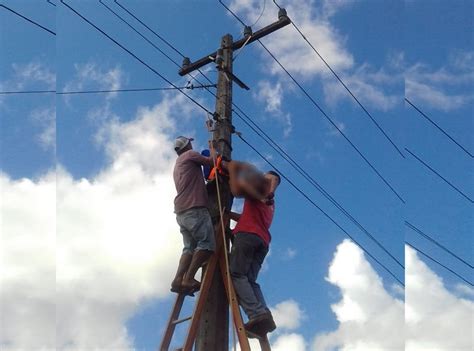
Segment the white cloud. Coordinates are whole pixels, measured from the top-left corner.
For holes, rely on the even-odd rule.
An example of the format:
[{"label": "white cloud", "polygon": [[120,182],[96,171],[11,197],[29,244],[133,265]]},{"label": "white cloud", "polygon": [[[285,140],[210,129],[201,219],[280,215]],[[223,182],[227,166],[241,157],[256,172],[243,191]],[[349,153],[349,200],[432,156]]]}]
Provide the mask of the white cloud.
[{"label": "white cloud", "polygon": [[[56,86],[56,74],[45,64],[36,60],[34,60],[26,64],[16,63],[12,64],[9,78],[3,81],[0,81],[0,90],[5,91],[41,90],[55,90]],[[10,96],[17,96],[15,95],[0,95],[0,107],[4,108],[6,105],[5,103]],[[55,100],[48,99],[49,104]]]},{"label": "white cloud", "polygon": [[[354,63],[352,55],[344,48],[345,40],[324,16],[317,13],[314,3],[301,0],[293,1],[279,1],[280,5],[286,8],[290,18],[295,21],[306,36],[311,42],[316,43],[319,51],[331,64],[334,69],[341,70],[352,67]],[[265,44],[289,71],[302,79],[312,78],[316,75],[327,75],[327,69],[321,61],[293,28],[288,27],[278,31],[265,38]],[[237,0],[230,3],[230,8],[242,16],[247,22],[251,23],[260,5],[260,0],[248,1]],[[264,26],[277,20],[277,8],[271,4],[260,21],[260,25]],[[270,69],[273,74],[285,76],[277,64],[270,59]]]},{"label": "white cloud", "polygon": [[284,126],[283,133],[284,137],[288,137],[290,134],[293,128],[291,115],[282,111],[281,106],[283,98],[283,92],[282,83],[280,82],[273,83],[267,80],[263,80],[258,83],[258,89],[254,96],[256,100],[265,104],[265,111],[269,113],[265,116],[270,119],[274,119]]},{"label": "white cloud", "polygon": [[407,68],[405,72],[405,95],[411,100],[438,110],[449,112],[463,107],[470,103],[474,100],[474,52],[470,51],[462,51],[451,54],[447,64],[437,68],[421,63],[416,63]]},{"label": "white cloud", "polygon": [[411,101],[430,106],[432,108],[447,112],[460,108],[464,106],[473,100],[473,96],[462,94],[457,94],[451,95],[441,88],[439,88],[412,80],[408,78],[406,80],[406,95]]},{"label": "white cloud", "polygon": [[[384,111],[392,109],[398,105],[402,100],[404,76],[403,75],[403,68],[400,63],[395,61],[399,55],[390,55],[387,59],[384,67],[377,69],[366,63],[361,65],[351,73],[344,74],[341,78],[361,103],[373,109]],[[326,79],[323,86],[325,94],[325,100],[329,105],[334,106],[340,101],[347,101],[352,103],[355,107],[356,103],[342,85],[334,79]]]},{"label": "white cloud", "polygon": [[432,351],[471,350],[474,344],[473,335],[473,329],[474,303],[464,298],[457,296],[452,292],[448,291],[442,280],[437,274],[430,270],[426,264],[418,258],[416,251],[406,246],[405,248],[406,272],[406,351],[428,350]]},{"label": "white cloud", "polygon": [[[56,175],[46,175],[37,180],[14,181],[2,175],[2,322],[1,344],[3,349],[57,349],[66,350],[109,349],[133,349],[133,339],[128,333],[125,324],[143,302],[168,296],[170,283],[181,251],[182,241],[173,212],[174,186],[172,180],[172,168],[175,158],[170,134],[175,132],[173,120],[184,110],[191,109],[181,97],[165,97],[162,102],[151,108],[140,108],[133,122],[110,121],[108,134],[104,132],[102,140],[109,156],[109,164],[98,174],[90,179],[74,179],[66,170],[59,168]],[[54,245],[54,229],[56,229],[56,252]],[[56,253],[56,273],[53,265]],[[54,325],[55,316],[58,322]]]},{"label": "white cloud", "polygon": [[[63,89],[65,91],[70,91],[83,90],[86,88],[93,90],[116,90],[121,88],[124,77],[123,71],[117,66],[111,69],[107,69],[100,67],[95,63],[89,62],[90,63],[80,64],[78,63],[74,64],[75,72],[74,79],[66,83]],[[106,97],[111,98],[117,96],[117,93],[107,93]]]},{"label": "white cloud", "polygon": [[355,0],[323,0],[322,2],[323,16],[327,18],[332,16],[343,9],[343,8],[348,7],[355,2],[353,1]]},{"label": "white cloud", "polygon": [[258,100],[265,103],[265,111],[272,112],[281,113],[281,104],[283,95],[283,91],[282,86],[280,82],[273,84],[267,80],[263,80],[258,83],[258,92],[255,96]]},{"label": "white cloud", "polygon": [[282,302],[271,308],[271,311],[274,318],[276,324],[279,329],[293,330],[299,328],[301,324],[301,321],[305,318],[305,314],[296,301],[290,299]]},{"label": "white cloud", "polygon": [[38,142],[41,147],[46,150],[56,151],[56,110],[53,108],[38,108],[40,109],[33,110],[30,115],[33,121],[39,125],[41,129],[41,131],[38,136]]},{"label": "white cloud", "polygon": [[16,63],[12,64],[13,74],[12,79],[6,84],[15,89],[22,89],[28,86],[33,82],[38,82],[46,84],[46,89],[50,89],[54,90],[56,83],[56,74],[47,67],[42,63],[35,61],[33,61],[26,64],[20,64]]},{"label": "white cloud", "polygon": [[297,250],[297,249],[289,247],[285,252],[286,259],[290,260],[296,257],[298,251]]},{"label": "white cloud", "polygon": [[285,334],[278,336],[276,340],[271,342],[272,346],[272,351],[306,351],[306,344],[303,336],[295,333]]},{"label": "white cloud", "polygon": [[471,298],[471,299],[474,298],[474,288],[471,287],[465,284],[460,284],[462,283],[455,285],[455,290],[457,293],[459,295]]},{"label": "white cloud", "polygon": [[14,350],[51,350],[55,348],[55,323],[56,319],[55,300],[55,233],[56,213],[55,209],[56,195],[55,173],[50,173],[35,181],[27,179],[12,180],[6,174],[0,173],[0,184],[1,194],[0,209],[1,235],[0,256],[1,320],[0,347],[3,351]]},{"label": "white cloud", "polygon": [[[399,66],[396,72],[391,72],[396,68],[390,66],[389,61],[384,65],[392,70],[386,71],[384,67],[376,69],[366,63],[356,64],[355,59],[346,46],[347,37],[343,36],[331,22],[332,18],[337,12],[347,8],[355,2],[351,0],[328,0],[320,2],[297,0],[295,1],[279,1],[280,5],[286,8],[289,16],[300,29],[321,55],[339,75],[362,103],[366,104],[369,109],[376,109],[384,111],[394,108],[402,99],[402,91],[403,75]],[[322,84],[326,103],[334,106],[338,101],[346,101],[355,104],[352,98],[336,79],[323,62],[291,25],[274,33],[264,39],[265,44],[289,72],[302,82],[314,81],[317,77]],[[269,64],[265,67],[265,71],[277,77],[279,82],[270,87],[259,84],[260,91],[258,95],[260,99],[267,102],[266,111],[273,111],[280,107],[284,96],[283,92],[277,87],[294,87],[293,83],[289,82],[285,72],[268,55],[259,45],[255,44]],[[250,23],[258,11],[259,1],[245,0],[236,0],[231,3],[231,8]],[[270,23],[276,20],[277,7],[271,6],[266,12],[261,21],[261,25]],[[398,83],[399,87],[393,88],[394,82]]]},{"label": "white cloud", "polygon": [[362,251],[349,240],[344,240],[338,247],[329,268],[328,281],[339,288],[342,296],[339,302],[331,306],[339,323],[338,327],[335,331],[318,334],[313,343],[314,351],[335,350],[347,351],[386,350],[402,350],[404,346],[404,338],[403,333],[394,333],[394,330],[404,331],[404,309],[402,301],[392,296],[385,290],[381,279],[366,260]]},{"label": "white cloud", "polygon": [[346,128],[344,123],[343,122],[335,121],[337,128],[331,125],[328,127],[330,128],[328,132],[327,131],[327,135],[335,137],[337,137],[341,136],[341,133],[339,131],[339,130],[343,132],[344,132]]}]

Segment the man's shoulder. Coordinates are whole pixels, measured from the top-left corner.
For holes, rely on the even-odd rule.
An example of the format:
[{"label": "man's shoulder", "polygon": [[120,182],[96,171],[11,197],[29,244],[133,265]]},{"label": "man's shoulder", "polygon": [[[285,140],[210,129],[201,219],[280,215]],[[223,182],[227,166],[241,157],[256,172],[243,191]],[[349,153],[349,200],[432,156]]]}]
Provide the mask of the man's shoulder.
[{"label": "man's shoulder", "polygon": [[193,150],[189,150],[185,152],[178,156],[177,161],[177,162],[181,162],[191,158],[195,158],[196,156],[200,155],[199,153]]}]

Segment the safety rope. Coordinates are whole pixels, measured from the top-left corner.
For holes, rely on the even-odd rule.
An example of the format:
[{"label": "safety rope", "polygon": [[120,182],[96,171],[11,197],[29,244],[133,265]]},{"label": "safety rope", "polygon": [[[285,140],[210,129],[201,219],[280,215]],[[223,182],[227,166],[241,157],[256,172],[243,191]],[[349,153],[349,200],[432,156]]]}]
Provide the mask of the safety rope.
[{"label": "safety rope", "polygon": [[[230,274],[228,252],[225,233],[224,216],[220,192],[219,179],[219,175],[217,171],[216,173],[215,180],[219,211],[221,225],[221,229],[224,249],[227,280],[228,289],[229,297],[229,305],[234,298],[232,284]],[[231,307],[230,309],[230,313],[232,328],[232,335],[233,347],[234,351],[238,350],[237,349],[236,340],[236,333],[234,321],[234,314]],[[217,161],[213,138],[211,138],[210,149],[211,147],[211,154],[213,158],[214,167],[218,166],[217,165]],[[211,126],[213,121],[207,113],[207,117],[210,122],[209,126]],[[212,136],[212,131],[208,127],[209,134]]]}]

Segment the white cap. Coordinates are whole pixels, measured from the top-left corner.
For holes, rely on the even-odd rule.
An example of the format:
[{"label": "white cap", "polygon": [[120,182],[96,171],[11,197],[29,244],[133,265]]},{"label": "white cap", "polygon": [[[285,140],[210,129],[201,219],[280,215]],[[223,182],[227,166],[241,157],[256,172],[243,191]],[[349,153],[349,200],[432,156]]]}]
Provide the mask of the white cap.
[{"label": "white cap", "polygon": [[182,136],[180,136],[175,139],[174,148],[176,152],[178,152],[185,148],[190,142],[194,140],[193,138],[189,138]]}]

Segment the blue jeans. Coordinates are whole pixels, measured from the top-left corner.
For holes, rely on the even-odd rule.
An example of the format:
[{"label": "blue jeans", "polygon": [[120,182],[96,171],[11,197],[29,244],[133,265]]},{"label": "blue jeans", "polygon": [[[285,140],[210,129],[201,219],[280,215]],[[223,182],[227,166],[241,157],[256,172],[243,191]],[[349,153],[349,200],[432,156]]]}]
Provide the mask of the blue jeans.
[{"label": "blue jeans", "polygon": [[247,233],[237,233],[233,242],[230,258],[230,271],[235,289],[239,302],[249,319],[268,311],[268,309],[259,284],[256,282],[259,271],[268,252],[268,248],[262,239],[255,234]]},{"label": "blue jeans", "polygon": [[215,240],[214,229],[208,209],[203,207],[196,207],[179,213],[176,215],[177,221],[180,227],[180,231],[183,236],[183,245],[184,243],[183,253],[192,253],[196,250],[204,250],[215,251]]}]

